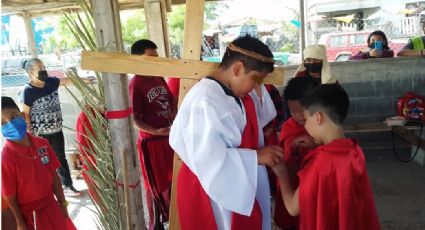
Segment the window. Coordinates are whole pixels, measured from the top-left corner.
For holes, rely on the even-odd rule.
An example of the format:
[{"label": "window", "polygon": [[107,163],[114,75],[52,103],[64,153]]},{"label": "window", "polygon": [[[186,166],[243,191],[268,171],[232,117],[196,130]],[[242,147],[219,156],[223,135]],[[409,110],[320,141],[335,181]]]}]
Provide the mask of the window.
[{"label": "window", "polygon": [[368,42],[366,41],[367,39],[367,34],[353,34],[355,35],[350,35],[350,45],[364,45]]},{"label": "window", "polygon": [[347,38],[343,35],[339,36],[335,36],[331,37],[330,46],[333,47],[342,47],[346,46],[345,42],[345,38]]}]

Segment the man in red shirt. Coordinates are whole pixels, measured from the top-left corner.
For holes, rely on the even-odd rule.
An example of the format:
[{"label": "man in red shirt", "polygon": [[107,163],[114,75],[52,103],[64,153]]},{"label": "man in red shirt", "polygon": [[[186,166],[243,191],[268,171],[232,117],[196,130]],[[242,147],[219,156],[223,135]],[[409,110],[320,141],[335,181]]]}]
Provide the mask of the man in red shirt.
[{"label": "man in red shirt", "polygon": [[[173,96],[168,87],[166,82],[162,77],[142,76],[136,75],[130,80],[129,87],[130,98],[133,109],[133,117],[136,128],[139,129],[138,145],[139,155],[146,192],[147,203],[150,219],[150,229],[163,226],[160,220],[164,221],[168,220],[169,203],[174,152],[171,148],[168,141],[170,128],[176,112],[176,107]],[[134,43],[131,48],[131,54],[146,56],[158,56],[157,51],[157,46],[150,40],[143,39]],[[157,210],[154,217],[152,202],[152,195],[154,205]]]}]

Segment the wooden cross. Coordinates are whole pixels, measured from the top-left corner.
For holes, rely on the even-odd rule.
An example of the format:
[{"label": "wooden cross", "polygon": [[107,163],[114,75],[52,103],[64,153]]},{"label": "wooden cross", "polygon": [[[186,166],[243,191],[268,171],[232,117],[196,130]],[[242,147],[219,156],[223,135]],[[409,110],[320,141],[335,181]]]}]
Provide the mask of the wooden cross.
[{"label": "wooden cross", "polygon": [[[205,62],[199,61],[201,49],[203,23],[205,0],[186,0],[186,13],[184,37],[183,48],[183,59],[178,59],[155,57],[148,57],[121,53],[103,52],[92,52],[86,51],[82,53],[81,65],[82,69],[90,70],[107,73],[116,73],[125,74],[130,73],[147,76],[156,76],[160,77],[165,76],[180,78],[179,105],[180,105],[184,97],[193,85],[203,77],[211,75],[214,71],[218,69],[218,63]],[[169,225],[172,230],[180,229],[176,205],[175,194],[176,191],[175,182],[182,163],[176,153],[174,158],[173,183],[171,197],[170,218]],[[275,71],[267,76],[264,83],[278,85],[282,85],[284,81],[284,72],[283,68],[275,68]],[[116,75],[119,76],[127,76],[125,75]]]}]

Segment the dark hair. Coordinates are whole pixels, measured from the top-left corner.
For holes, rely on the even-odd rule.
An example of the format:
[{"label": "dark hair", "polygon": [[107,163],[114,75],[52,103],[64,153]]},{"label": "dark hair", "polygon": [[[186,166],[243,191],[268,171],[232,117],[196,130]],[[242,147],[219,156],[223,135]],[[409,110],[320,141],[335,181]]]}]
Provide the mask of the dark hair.
[{"label": "dark hair", "polygon": [[[222,59],[220,66],[220,68],[224,68],[226,69],[230,67],[234,62],[239,61],[243,62],[246,72],[255,71],[263,72],[268,73],[273,72],[274,68],[274,63],[264,62],[245,55],[241,53],[233,51],[227,48]],[[273,58],[273,55],[268,46],[263,43],[259,40],[246,34],[246,36],[240,37],[231,42],[236,46],[243,49],[253,52],[266,57]]]},{"label": "dark hair", "polygon": [[137,41],[131,46],[131,54],[139,55],[143,55],[145,53],[146,49],[157,49],[157,47],[155,43],[150,40],[146,39],[142,39]]},{"label": "dark hair", "polygon": [[40,59],[36,58],[31,58],[33,59],[24,60],[22,64],[22,67],[28,74],[30,70],[38,63],[43,63]]},{"label": "dark hair", "polygon": [[324,112],[335,124],[342,125],[347,115],[349,106],[349,99],[347,94],[343,88],[338,84],[323,84],[318,86],[303,97],[301,101],[301,105],[308,111],[310,115],[318,111]]},{"label": "dark hair", "polygon": [[295,77],[289,80],[285,88],[283,93],[285,101],[286,100],[296,100],[300,101],[304,96],[308,92],[310,91],[319,85],[319,83],[312,77],[307,76],[309,77]]},{"label": "dark hair", "polygon": [[367,44],[369,45],[371,37],[375,35],[381,36],[383,39],[383,48],[386,49],[390,49],[388,45],[388,41],[386,36],[385,33],[379,30],[375,30],[377,31],[372,32],[369,36],[367,40]]},{"label": "dark hair", "polygon": [[19,110],[19,108],[13,99],[9,97],[3,96],[2,95],[1,103],[1,107],[2,111],[4,109],[15,109]]}]

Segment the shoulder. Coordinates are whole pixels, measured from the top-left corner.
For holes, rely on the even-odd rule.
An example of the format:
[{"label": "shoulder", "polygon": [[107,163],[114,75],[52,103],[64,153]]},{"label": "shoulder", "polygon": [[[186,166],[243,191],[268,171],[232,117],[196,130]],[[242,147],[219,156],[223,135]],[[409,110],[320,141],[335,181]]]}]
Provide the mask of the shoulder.
[{"label": "shoulder", "polygon": [[12,162],[13,160],[13,156],[11,150],[5,145],[2,150],[1,156],[1,160],[2,164],[8,164]]},{"label": "shoulder", "polygon": [[46,85],[47,84],[51,87],[55,87],[55,88],[59,87],[60,83],[60,79],[55,77],[48,77],[46,81]]}]

